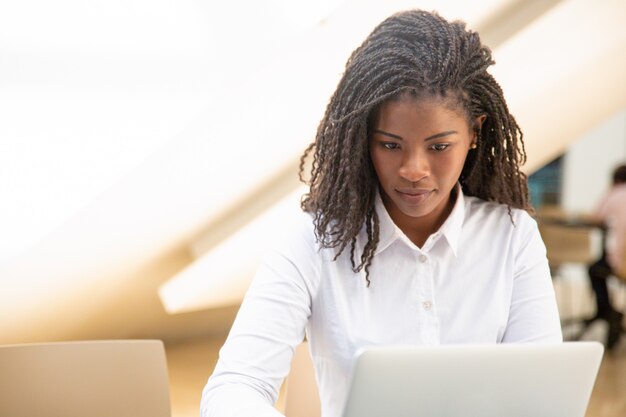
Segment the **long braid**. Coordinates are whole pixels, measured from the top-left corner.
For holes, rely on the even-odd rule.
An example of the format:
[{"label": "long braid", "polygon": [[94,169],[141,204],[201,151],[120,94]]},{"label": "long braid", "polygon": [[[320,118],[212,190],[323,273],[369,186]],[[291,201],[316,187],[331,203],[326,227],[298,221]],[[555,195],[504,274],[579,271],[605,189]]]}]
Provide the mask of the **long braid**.
[{"label": "long braid", "polygon": [[[312,156],[310,175],[307,181],[311,190],[303,197],[302,208],[314,215],[315,234],[322,247],[336,249],[335,260],[349,245],[351,263],[355,273],[363,270],[369,286],[369,270],[379,241],[380,225],[375,209],[378,181],[369,156],[369,126],[372,116],[382,103],[408,93],[416,97],[435,95],[460,105],[471,124],[480,115],[488,115],[478,134],[478,148],[469,152],[460,180],[466,194],[518,208],[530,210],[526,177],[518,168],[526,159],[521,130],[508,109],[500,87],[486,69],[494,63],[489,49],[481,44],[478,34],[467,30],[462,22],[448,22],[436,14],[422,11],[407,11],[392,16],[377,26],[364,42],[350,55],[343,75],[319,125],[315,140],[304,152],[300,165],[300,178],[304,180],[305,162]],[[364,229],[368,239],[361,254],[355,253],[357,236]]]}]

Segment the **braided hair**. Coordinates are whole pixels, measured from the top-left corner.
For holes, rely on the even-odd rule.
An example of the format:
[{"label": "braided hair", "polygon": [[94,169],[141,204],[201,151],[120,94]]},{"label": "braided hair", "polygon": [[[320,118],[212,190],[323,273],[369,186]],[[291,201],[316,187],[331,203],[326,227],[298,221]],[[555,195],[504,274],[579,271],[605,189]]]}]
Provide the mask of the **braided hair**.
[{"label": "braided hair", "polygon": [[[479,147],[469,152],[459,180],[465,194],[508,205],[510,214],[511,206],[531,211],[528,195],[527,178],[518,168],[526,159],[521,130],[508,109],[500,86],[486,69],[494,63],[490,49],[482,45],[478,34],[466,29],[463,21],[448,22],[437,14],[418,10],[412,10],[393,15],[381,23],[349,57],[342,77],[328,104],[317,131],[315,140],[305,151],[300,160],[300,178],[311,186],[302,199],[302,209],[313,214],[316,238],[322,247],[336,249],[335,259],[350,245],[352,268],[356,273],[364,269],[369,286],[369,268],[379,240],[379,219],[375,210],[375,199],[379,184],[369,154],[369,127],[372,117],[383,102],[396,99],[407,93],[415,96],[436,95],[454,101],[471,121],[482,114],[487,116],[478,134]],[[364,226],[368,241],[355,261],[356,237]],[[311,163],[308,178],[303,180],[307,161]]]},{"label": "braided hair", "polygon": [[626,163],[625,165],[621,165],[614,169],[612,178],[613,180],[613,185],[619,184],[626,183]]}]

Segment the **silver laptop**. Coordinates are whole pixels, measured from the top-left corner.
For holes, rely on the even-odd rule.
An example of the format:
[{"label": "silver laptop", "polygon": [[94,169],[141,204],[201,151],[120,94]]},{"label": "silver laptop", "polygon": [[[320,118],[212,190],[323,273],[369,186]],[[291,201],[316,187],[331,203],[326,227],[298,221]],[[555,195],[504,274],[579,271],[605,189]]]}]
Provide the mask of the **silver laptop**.
[{"label": "silver laptop", "polygon": [[433,347],[392,347],[372,348],[362,351],[356,359],[352,380],[343,416],[348,417],[578,417],[584,416],[603,354],[603,346],[596,342],[570,342],[559,344],[458,345]]},{"label": "silver laptop", "polygon": [[163,342],[156,340],[117,340],[113,341],[97,341],[12,345],[0,346],[0,416],[7,417],[170,417],[169,386]]}]

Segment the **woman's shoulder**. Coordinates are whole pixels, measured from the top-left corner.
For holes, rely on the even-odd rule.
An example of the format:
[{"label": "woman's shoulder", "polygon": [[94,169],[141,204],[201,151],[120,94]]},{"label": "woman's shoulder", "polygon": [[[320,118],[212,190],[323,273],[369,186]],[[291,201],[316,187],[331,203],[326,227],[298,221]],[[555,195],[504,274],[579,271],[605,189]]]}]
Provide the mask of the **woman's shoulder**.
[{"label": "woman's shoulder", "polygon": [[280,219],[280,222],[275,225],[272,240],[268,242],[267,249],[272,249],[287,254],[310,254],[317,251],[319,247],[315,233],[314,220],[314,216],[310,213],[299,210],[294,210]]}]

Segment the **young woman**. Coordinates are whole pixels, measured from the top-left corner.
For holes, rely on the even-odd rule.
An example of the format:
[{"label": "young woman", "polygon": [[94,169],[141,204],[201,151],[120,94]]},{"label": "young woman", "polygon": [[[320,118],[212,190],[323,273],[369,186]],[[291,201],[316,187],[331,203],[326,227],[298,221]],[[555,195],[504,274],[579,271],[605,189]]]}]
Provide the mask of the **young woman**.
[{"label": "young woman", "polygon": [[597,310],[596,316],[586,321],[590,323],[598,319],[604,319],[610,324],[606,342],[607,349],[612,349],[617,345],[622,333],[623,314],[612,306],[606,279],[617,271],[626,270],[625,260],[621,258],[626,252],[626,165],[619,165],[613,172],[611,188],[605,194],[598,204],[593,215],[595,222],[607,228],[605,248],[600,259],[590,265],[588,270],[592,288],[595,294]]},{"label": "young woman", "polygon": [[558,314],[543,243],[531,216],[525,175],[518,170],[525,157],[520,128],[509,113],[501,89],[486,69],[493,63],[490,50],[481,44],[478,34],[467,30],[462,22],[448,22],[434,13],[410,11],[393,15],[378,26],[348,60],[344,74],[329,103],[314,141],[301,160],[312,156],[309,193],[304,197],[301,221],[262,264],[243,303],[215,369],[203,393],[202,416],[279,416],[273,407],[281,382],[288,372],[295,347],[307,336],[315,365],[324,417],[340,417],[355,351],[366,346],[399,344],[424,345],[471,343],[558,342],[562,340]]}]

